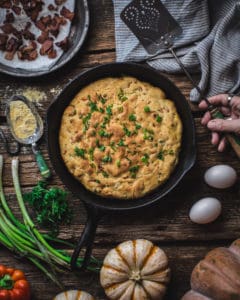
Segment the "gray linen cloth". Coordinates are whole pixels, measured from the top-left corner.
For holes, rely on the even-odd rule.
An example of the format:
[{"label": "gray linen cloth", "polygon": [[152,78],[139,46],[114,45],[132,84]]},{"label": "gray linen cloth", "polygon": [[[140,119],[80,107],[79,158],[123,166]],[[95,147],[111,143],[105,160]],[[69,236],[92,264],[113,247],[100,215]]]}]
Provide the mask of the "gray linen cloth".
[{"label": "gray linen cloth", "polygon": [[[236,94],[240,92],[240,1],[228,0],[162,0],[162,2],[172,15],[182,27],[183,31],[181,35],[175,39],[174,46],[177,53],[182,62],[189,71],[193,73],[199,72],[202,75],[198,84],[206,96],[211,96],[219,93],[223,93],[227,92]],[[134,62],[146,61],[149,65],[158,70],[171,73],[182,73],[181,69],[168,50],[162,50],[157,57],[151,57],[141,45],[137,39],[120,18],[120,14],[126,5],[130,3],[130,0],[113,0],[114,5],[115,23],[115,32],[117,61],[121,62],[126,61],[136,61]],[[199,101],[199,94],[194,88],[190,94],[191,101]],[[146,2],[148,0],[139,0]],[[151,0],[151,2],[159,0]]]}]

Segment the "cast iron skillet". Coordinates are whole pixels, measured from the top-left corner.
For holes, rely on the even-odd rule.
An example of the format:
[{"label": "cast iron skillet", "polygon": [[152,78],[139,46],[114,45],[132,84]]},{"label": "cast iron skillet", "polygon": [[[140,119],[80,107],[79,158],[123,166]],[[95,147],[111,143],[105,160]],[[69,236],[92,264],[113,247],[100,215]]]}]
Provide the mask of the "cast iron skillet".
[{"label": "cast iron skillet", "polygon": [[42,76],[53,72],[64,66],[67,63],[78,53],[84,42],[86,38],[89,26],[89,11],[88,4],[87,0],[75,0],[75,16],[71,26],[71,31],[70,29],[69,37],[71,44],[71,46],[60,58],[50,69],[44,70],[33,70],[29,69],[29,70],[19,68],[15,68],[13,63],[13,66],[7,66],[0,62],[0,72],[10,75],[18,77],[25,77],[25,78]]},{"label": "cast iron skillet", "polygon": [[[130,210],[144,207],[159,201],[177,185],[184,175],[194,164],[196,155],[195,138],[195,131],[194,124],[190,109],[186,100],[177,87],[169,80],[154,70],[138,64],[130,63],[113,63],[99,66],[81,74],[69,83],[55,101],[50,105],[47,115],[48,148],[51,161],[56,172],[69,190],[80,198],[85,205],[88,215],[86,226],[72,256],[71,263],[71,268],[76,268],[76,263],[80,250],[85,247],[84,261],[81,268],[85,268],[89,262],[94,238],[99,219],[105,212],[116,211]],[[109,76],[118,77],[124,75],[130,75],[159,87],[164,90],[168,98],[174,101],[183,124],[183,136],[179,162],[174,171],[166,183],[143,197],[132,200],[124,200],[104,198],[89,191],[77,180],[68,171],[61,157],[59,145],[58,134],[62,116],[65,108],[81,88],[96,80]]]}]

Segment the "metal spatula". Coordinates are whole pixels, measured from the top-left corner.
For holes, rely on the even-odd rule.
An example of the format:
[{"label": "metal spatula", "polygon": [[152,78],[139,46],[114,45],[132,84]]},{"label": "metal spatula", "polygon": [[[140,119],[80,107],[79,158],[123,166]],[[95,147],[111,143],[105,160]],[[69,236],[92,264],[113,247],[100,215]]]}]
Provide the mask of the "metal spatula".
[{"label": "metal spatula", "polygon": [[[183,71],[199,93],[202,99],[203,99],[207,102],[209,110],[213,118],[218,118],[223,119],[224,117],[217,107],[213,106],[205,96],[190,74],[180,60],[177,55],[174,49],[174,39],[182,33],[182,28],[172,16],[160,0],[132,0],[124,9],[121,13],[120,17],[139,40],[148,53],[154,56],[158,55],[162,49],[168,49],[172,54]],[[226,136],[239,158],[240,158],[240,138],[233,134],[227,134]]]}]

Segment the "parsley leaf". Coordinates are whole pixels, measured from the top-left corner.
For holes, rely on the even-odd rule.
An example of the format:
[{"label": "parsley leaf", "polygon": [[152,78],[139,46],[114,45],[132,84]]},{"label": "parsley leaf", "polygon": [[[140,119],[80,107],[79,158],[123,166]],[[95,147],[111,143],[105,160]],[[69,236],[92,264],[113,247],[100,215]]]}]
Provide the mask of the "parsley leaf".
[{"label": "parsley leaf", "polygon": [[83,149],[76,146],[74,149],[74,151],[77,157],[78,156],[84,158],[85,158],[85,152],[87,152]]}]

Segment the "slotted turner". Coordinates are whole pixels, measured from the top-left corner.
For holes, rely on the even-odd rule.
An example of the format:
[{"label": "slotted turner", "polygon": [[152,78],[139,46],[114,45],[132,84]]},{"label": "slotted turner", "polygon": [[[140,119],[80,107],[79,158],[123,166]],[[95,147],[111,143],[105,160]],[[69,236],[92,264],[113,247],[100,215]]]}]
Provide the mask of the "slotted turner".
[{"label": "slotted turner", "polygon": [[[195,82],[192,77],[178,57],[174,49],[174,39],[182,33],[182,28],[165,7],[160,0],[133,0],[125,7],[120,16],[124,22],[139,40],[148,53],[154,56],[158,55],[161,49],[168,49],[172,54],[181,68],[200,95],[202,99],[204,99],[208,105],[208,108],[213,118],[217,118],[224,119],[224,115],[220,112],[218,108],[212,105]],[[238,157],[240,158],[240,138],[234,134],[226,134],[226,136]]]}]

